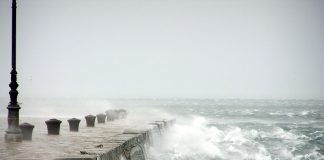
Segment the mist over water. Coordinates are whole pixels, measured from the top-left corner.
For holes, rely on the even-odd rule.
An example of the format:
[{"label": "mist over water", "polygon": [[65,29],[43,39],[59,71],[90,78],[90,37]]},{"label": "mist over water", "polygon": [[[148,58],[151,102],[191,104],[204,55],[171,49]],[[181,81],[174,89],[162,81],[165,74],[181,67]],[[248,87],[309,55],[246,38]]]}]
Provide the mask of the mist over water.
[{"label": "mist over water", "polygon": [[324,101],[310,100],[300,101],[302,100],[179,100],[171,102],[167,102],[163,108],[169,112],[178,113],[177,124],[167,133],[162,140],[156,139],[157,143],[148,149],[150,160],[293,160],[323,160],[324,158]]},{"label": "mist over water", "polygon": [[[155,138],[152,146],[147,147],[147,154],[148,160],[324,160],[324,100],[270,100],[208,99],[22,99],[21,110],[21,122],[28,120],[33,117],[44,117],[53,118],[62,117],[69,118],[73,117],[82,118],[88,114],[96,114],[101,113],[108,109],[118,109],[122,108],[126,109],[129,113],[127,118],[121,122],[130,125],[135,125],[165,118],[165,119],[176,118],[178,122],[168,131],[163,133],[165,136]],[[1,107],[1,113],[7,113],[5,107]],[[6,129],[4,120],[0,128]],[[5,105],[5,100],[1,98],[1,104]]]},{"label": "mist over water", "polygon": [[[324,65],[323,61],[324,27],[324,1],[318,0],[280,0],[266,1],[250,0],[218,1],[202,0],[156,1],[152,0],[134,1],[130,0],[120,1],[58,0],[31,0],[18,2],[17,23],[17,66],[20,97],[28,96],[34,97],[189,97],[294,98],[324,98]],[[156,137],[153,145],[147,148],[148,160],[324,160],[324,100],[252,100],[230,99],[119,99],[59,98],[21,98],[20,122],[29,122],[34,123],[39,134],[45,132],[44,121],[50,118],[66,119],[74,117],[82,119],[89,114],[103,113],[108,109],[127,109],[128,117],[117,122],[131,126],[156,120],[176,118],[178,123],[161,137]],[[7,97],[10,77],[11,41],[11,1],[0,0],[0,43],[0,61],[0,88],[8,88],[0,91],[0,97]],[[7,106],[10,98],[0,98],[0,128],[3,135],[7,127]],[[0,150],[2,143],[4,139],[0,139]]]}]

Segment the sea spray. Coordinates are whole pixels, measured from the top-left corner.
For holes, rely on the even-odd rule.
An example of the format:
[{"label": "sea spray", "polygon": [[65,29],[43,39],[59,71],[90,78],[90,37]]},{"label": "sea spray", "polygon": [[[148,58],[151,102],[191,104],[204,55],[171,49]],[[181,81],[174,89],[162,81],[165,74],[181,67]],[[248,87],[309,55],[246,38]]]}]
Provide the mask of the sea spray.
[{"label": "sea spray", "polygon": [[113,108],[113,105],[108,101],[103,99],[101,100],[96,99],[78,98],[23,98],[21,106],[20,116],[25,117],[67,117],[65,118],[72,117],[78,117],[80,118],[86,115],[91,114],[95,114],[103,112],[108,109]]},{"label": "sea spray", "polygon": [[151,159],[157,160],[159,159],[168,160],[200,160],[223,159],[261,159],[265,160],[270,158],[269,154],[263,145],[252,142],[246,137],[240,128],[236,127],[232,127],[224,131],[221,130],[216,127],[208,127],[206,118],[201,117],[194,117],[191,121],[186,124],[175,124],[174,126],[167,134],[162,140],[155,140],[159,142],[149,148],[151,155]]},{"label": "sea spray", "polygon": [[[307,160],[322,160],[324,159],[323,155],[318,152],[319,148],[309,146],[310,148],[304,148],[305,143],[307,143],[309,139],[305,138],[305,135],[297,134],[291,131],[285,130],[277,126],[270,126],[262,129],[258,128],[252,129],[248,128],[243,128],[234,125],[222,126],[210,126],[206,118],[197,116],[193,116],[191,120],[186,119],[186,123],[176,123],[165,135],[162,139],[155,139],[156,142],[152,146],[148,148],[150,160],[280,160]],[[302,153],[298,148],[302,147]]]},{"label": "sea spray", "polygon": [[[64,117],[82,117],[90,113],[95,114],[103,112],[108,109],[116,109],[125,108],[130,115],[125,119],[119,121],[118,123],[134,126],[158,119],[169,118],[177,118],[177,123],[169,131],[165,133],[162,140],[155,139],[153,145],[147,149],[149,160],[260,160],[324,160],[324,100],[255,100],[221,99],[217,100],[209,99],[111,99],[88,99],[83,98],[79,99],[21,99],[21,120],[29,122],[25,116]],[[4,131],[7,127],[5,121],[0,127]],[[7,106],[7,100],[1,100],[2,105]],[[4,107],[1,113],[8,113]],[[45,129],[35,128],[37,130],[42,131]]]}]

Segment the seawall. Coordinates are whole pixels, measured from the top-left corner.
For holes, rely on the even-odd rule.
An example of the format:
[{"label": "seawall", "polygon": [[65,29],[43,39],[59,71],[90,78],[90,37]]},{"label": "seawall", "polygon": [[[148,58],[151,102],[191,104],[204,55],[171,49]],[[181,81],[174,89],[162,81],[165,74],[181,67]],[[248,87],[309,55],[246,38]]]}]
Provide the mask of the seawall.
[{"label": "seawall", "polygon": [[21,143],[6,143],[0,140],[0,159],[15,160],[54,160],[52,159],[61,160],[145,160],[146,158],[145,145],[152,143],[153,136],[163,136],[163,133],[167,128],[172,126],[175,120],[164,120],[152,122],[147,121],[137,125],[133,123],[126,123],[122,121],[111,121],[104,124],[98,124],[94,127],[86,127],[84,120],[80,124],[80,128],[79,132],[70,132],[68,124],[66,123],[66,119],[62,119],[61,131],[60,135],[48,135],[44,121],[39,119],[29,119],[21,118],[35,124],[35,127],[32,141],[25,141]]},{"label": "seawall", "polygon": [[145,145],[149,145],[153,140],[153,136],[163,136],[163,132],[164,132],[175,123],[175,119],[170,120],[166,120],[156,121],[141,129],[126,129],[120,134],[115,135],[111,137],[104,138],[103,142],[97,143],[93,146],[86,147],[80,150],[80,155],[74,156],[67,156],[63,158],[56,158],[56,160],[145,160],[146,158]]}]

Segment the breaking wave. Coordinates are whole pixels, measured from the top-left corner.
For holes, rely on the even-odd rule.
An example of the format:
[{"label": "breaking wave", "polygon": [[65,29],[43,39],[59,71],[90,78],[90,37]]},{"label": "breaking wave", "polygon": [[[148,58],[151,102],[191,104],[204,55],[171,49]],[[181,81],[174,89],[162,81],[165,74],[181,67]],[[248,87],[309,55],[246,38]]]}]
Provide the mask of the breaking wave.
[{"label": "breaking wave", "polygon": [[294,132],[294,130],[287,130],[278,126],[272,125],[265,125],[261,127],[257,125],[254,127],[249,126],[241,127],[243,126],[228,125],[224,126],[218,125],[210,125],[205,117],[199,117],[195,116],[190,120],[186,119],[186,123],[181,122],[177,124],[165,134],[162,139],[156,139],[154,144],[148,148],[149,158],[151,160],[323,160],[324,156],[320,152],[320,148],[316,145],[310,145],[310,142],[316,140],[323,140],[323,131],[317,131],[310,133],[311,136]]}]

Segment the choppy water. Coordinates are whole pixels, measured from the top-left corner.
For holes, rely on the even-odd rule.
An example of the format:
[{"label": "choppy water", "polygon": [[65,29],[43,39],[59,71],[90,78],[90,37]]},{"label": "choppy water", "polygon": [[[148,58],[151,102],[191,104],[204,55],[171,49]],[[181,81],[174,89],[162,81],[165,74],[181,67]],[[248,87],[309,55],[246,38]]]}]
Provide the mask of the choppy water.
[{"label": "choppy water", "polygon": [[92,100],[92,101],[77,99],[79,100],[24,100],[21,113],[29,115],[34,112],[37,115],[45,115],[49,110],[51,115],[63,113],[70,115],[94,113],[98,110],[102,111],[108,108],[126,108],[130,113],[129,115],[142,119],[162,117],[177,117],[177,123],[169,132],[165,133],[164,139],[155,141],[154,145],[147,149],[148,160],[324,160],[324,100],[244,100],[234,99],[216,100],[208,99],[204,100],[196,99],[177,99],[115,100]]},{"label": "choppy water", "polygon": [[310,100],[301,101],[295,100],[176,100],[170,101],[159,107],[168,112],[180,115],[185,116],[168,134],[163,141],[158,143],[149,149],[149,155],[151,160],[257,160],[324,160],[324,101]]}]

